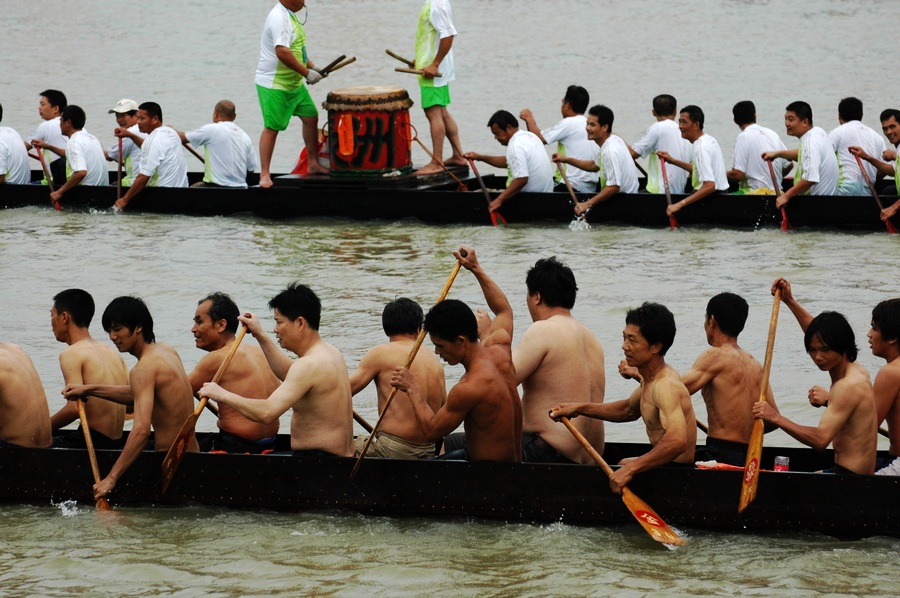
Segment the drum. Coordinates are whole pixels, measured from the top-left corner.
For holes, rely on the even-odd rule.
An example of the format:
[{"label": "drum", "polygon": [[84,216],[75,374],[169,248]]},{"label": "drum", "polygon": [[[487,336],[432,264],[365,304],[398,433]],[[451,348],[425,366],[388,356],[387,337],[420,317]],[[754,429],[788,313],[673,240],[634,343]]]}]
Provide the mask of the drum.
[{"label": "drum", "polygon": [[405,89],[393,86],[360,86],[332,90],[323,104],[328,113],[328,144],[330,148],[330,166],[332,175],[380,175],[396,171],[407,175],[412,170],[409,108],[414,104]]}]

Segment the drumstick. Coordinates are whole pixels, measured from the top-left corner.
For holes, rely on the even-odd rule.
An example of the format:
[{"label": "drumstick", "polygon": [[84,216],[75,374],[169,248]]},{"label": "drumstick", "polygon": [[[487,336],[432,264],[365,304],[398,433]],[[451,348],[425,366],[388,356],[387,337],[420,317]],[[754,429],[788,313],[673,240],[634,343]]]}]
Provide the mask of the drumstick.
[{"label": "drumstick", "polygon": [[338,64],[326,72],[330,74],[356,61],[356,57],[352,57]]},{"label": "drumstick", "polygon": [[[394,70],[397,72],[412,74],[424,76],[424,70],[420,69],[405,68],[401,67],[396,67]],[[435,77],[443,77],[442,73],[438,72],[435,75]]]},{"label": "drumstick", "polygon": [[342,54],[337,58],[323,68],[318,70],[320,74],[325,75],[329,73],[335,66],[346,58],[346,55]]},{"label": "drumstick", "polygon": [[388,49],[384,51],[390,56],[406,64],[411,68],[415,68],[415,62],[411,60],[405,58],[395,53]]}]

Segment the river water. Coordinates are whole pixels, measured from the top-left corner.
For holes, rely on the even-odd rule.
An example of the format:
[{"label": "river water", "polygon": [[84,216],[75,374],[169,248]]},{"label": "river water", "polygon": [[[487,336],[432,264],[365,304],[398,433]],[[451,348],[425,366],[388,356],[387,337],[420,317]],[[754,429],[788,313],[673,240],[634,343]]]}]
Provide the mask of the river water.
[{"label": "river water", "polygon": [[[572,266],[581,287],[574,314],[597,333],[607,353],[608,400],[626,397],[633,385],[615,375],[625,310],[648,299],[670,306],[680,330],[667,359],[683,371],[704,348],[703,310],[710,295],[727,290],[745,295],[752,309],[741,344],[762,357],[772,301],[768,288],[775,276],[785,275],[811,313],[833,308],[846,314],[857,333],[861,362],[873,372],[881,365],[864,341],[872,305],[898,294],[895,271],[898,241],[880,233],[694,230],[670,231],[597,226],[577,233],[557,224],[498,228],[313,220],[274,222],[258,219],[62,213],[33,208],[0,212],[0,303],[6,317],[0,340],[22,344],[37,364],[53,410],[61,406],[58,351],[48,324],[51,299],[61,289],[77,285],[93,293],[100,312],[115,295],[142,295],[155,317],[157,338],[176,347],[189,369],[202,357],[189,332],[196,302],[211,290],[229,291],[242,308],[268,315],[266,301],[292,279],[309,283],[323,299],[322,335],[342,351],[352,371],[367,348],[383,340],[379,316],[384,303],[402,294],[431,304],[454,266],[450,252],[462,243],[473,246],[514,305],[517,336],[528,326],[523,275],[536,258],[555,255]],[[660,548],[630,521],[614,529],[476,521],[401,520],[338,514],[284,514],[206,509],[125,509],[112,518],[97,514],[91,505],[0,506],[0,596],[125,595],[231,596],[283,594],[480,595],[897,595],[898,539],[877,538],[847,543],[811,534],[755,535],[712,533],[688,529],[689,546],[673,552]],[[573,2],[455,0],[453,13],[460,31],[453,107],[467,148],[500,151],[483,126],[493,109],[532,107],[540,124],[555,122],[563,86],[576,81],[617,112],[616,130],[632,142],[648,124],[651,97],[665,91],[706,108],[708,129],[729,153],[737,128],[730,123],[730,106],[739,99],[755,98],[761,122],[779,130],[783,106],[797,97],[809,100],[822,127],[835,125],[837,100],[853,93],[867,102],[867,123],[877,127],[877,113],[896,101],[883,71],[878,25],[900,16],[896,2],[607,2],[593,9]],[[252,84],[259,30],[271,2],[135,3],[91,2],[83,9],[54,1],[10,4],[0,16],[5,74],[0,86],[5,124],[28,134],[37,123],[37,93],[50,86],[62,89],[88,112],[88,128],[111,144],[112,117],[104,112],[121,97],[158,100],[171,123],[187,128],[207,122],[214,102],[226,96],[238,103],[238,121],[255,138],[261,125]],[[322,64],[341,53],[358,56],[358,62],[312,89],[318,101],[328,89],[355,84],[394,83],[414,87],[414,82],[392,71],[384,47],[408,54],[419,2],[312,1],[307,24],[312,54]],[[784,309],[776,338],[772,384],[784,414],[810,425],[822,415],[805,400],[808,387],[828,382],[803,352],[800,330]],[[275,170],[288,169],[297,154],[299,128],[294,124],[276,148]],[[449,295],[483,307],[477,284],[463,271]],[[606,426],[610,441],[642,441],[643,427],[639,422]],[[355,401],[358,413],[375,420],[374,391],[368,389]],[[796,445],[777,431],[765,438],[768,445]],[[198,429],[213,430],[216,423],[205,413]],[[447,367],[448,385],[456,382],[462,370]],[[424,117],[413,108],[413,122],[425,131]],[[701,400],[695,400],[699,419],[706,419]],[[97,316],[92,332],[103,339]]]}]

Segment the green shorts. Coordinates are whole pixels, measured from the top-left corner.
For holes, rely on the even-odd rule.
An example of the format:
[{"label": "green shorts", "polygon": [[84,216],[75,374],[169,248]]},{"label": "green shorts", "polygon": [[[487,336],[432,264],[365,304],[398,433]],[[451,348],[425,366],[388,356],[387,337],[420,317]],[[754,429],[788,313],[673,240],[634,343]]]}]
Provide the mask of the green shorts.
[{"label": "green shorts", "polygon": [[276,131],[286,130],[292,116],[305,117],[313,117],[318,116],[318,111],[305,85],[296,90],[291,91],[271,89],[256,85],[265,127]]},{"label": "green shorts", "polygon": [[447,106],[451,103],[449,85],[438,87],[429,87],[421,86],[421,103],[424,110],[433,106]]}]

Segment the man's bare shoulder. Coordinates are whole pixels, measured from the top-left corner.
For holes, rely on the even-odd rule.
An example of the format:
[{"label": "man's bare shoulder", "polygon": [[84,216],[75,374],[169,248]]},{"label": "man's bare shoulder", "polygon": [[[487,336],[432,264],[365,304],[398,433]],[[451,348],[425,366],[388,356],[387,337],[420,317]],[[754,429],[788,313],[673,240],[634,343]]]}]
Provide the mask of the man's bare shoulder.
[{"label": "man's bare shoulder", "polygon": [[866,373],[859,368],[854,368],[850,367],[846,376],[837,381],[832,385],[829,400],[830,405],[834,401],[841,401],[845,400],[854,401],[874,396],[873,388]]},{"label": "man's bare shoulder", "polygon": [[876,376],[876,381],[898,386],[898,390],[900,390],[900,358],[897,358],[881,367]]}]

